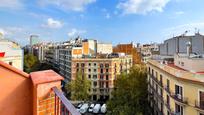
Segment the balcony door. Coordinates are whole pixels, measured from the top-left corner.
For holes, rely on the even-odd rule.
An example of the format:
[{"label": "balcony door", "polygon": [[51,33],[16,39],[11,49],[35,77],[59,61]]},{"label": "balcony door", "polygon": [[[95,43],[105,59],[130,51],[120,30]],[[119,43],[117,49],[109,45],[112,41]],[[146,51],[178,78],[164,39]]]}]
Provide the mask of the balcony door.
[{"label": "balcony door", "polygon": [[178,99],[182,99],[183,93],[183,88],[181,86],[175,85],[175,95],[176,95]]},{"label": "balcony door", "polygon": [[199,95],[200,99],[199,100],[201,109],[202,108],[204,108],[204,91],[199,91]]}]

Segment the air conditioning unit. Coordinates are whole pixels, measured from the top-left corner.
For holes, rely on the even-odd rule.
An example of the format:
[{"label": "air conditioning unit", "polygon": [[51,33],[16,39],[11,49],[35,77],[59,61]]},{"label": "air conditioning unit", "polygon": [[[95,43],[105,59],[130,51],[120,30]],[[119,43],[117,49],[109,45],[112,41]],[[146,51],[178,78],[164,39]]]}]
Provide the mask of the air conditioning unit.
[{"label": "air conditioning unit", "polygon": [[182,99],[182,98],[181,94],[176,94],[178,99]]}]

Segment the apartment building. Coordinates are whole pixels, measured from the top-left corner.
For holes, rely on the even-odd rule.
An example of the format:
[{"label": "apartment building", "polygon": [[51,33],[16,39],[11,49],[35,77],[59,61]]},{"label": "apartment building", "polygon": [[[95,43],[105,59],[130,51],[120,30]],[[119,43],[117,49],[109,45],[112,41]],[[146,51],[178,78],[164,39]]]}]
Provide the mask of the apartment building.
[{"label": "apartment building", "polygon": [[159,45],[157,43],[153,43],[151,44],[147,44],[139,45],[139,47],[137,47],[138,50],[141,56],[142,62],[147,63],[148,60],[152,58],[152,56],[157,55],[159,55]]},{"label": "apartment building", "polygon": [[63,77],[64,75],[65,80],[64,78],[64,83],[67,83],[71,81],[71,70],[72,70],[71,66],[72,62],[72,58],[81,58],[82,56],[82,52],[83,48],[81,47],[74,47],[70,46],[69,48],[67,47],[59,50],[59,72]]},{"label": "apartment building", "polygon": [[97,43],[97,53],[100,54],[111,54],[113,51],[113,47],[111,43]]},{"label": "apartment building", "polygon": [[97,40],[88,39],[84,39],[85,40],[82,40],[83,54],[86,55],[92,56],[96,56],[97,48]]},{"label": "apartment building", "polygon": [[23,62],[24,53],[20,45],[15,42],[12,41],[8,39],[6,39],[2,37],[0,37],[0,61],[2,61],[11,65],[21,70],[23,70],[23,63],[24,61]]},{"label": "apartment building", "polygon": [[116,53],[124,53],[130,55],[132,55],[133,60],[133,64],[140,64],[141,62],[141,58],[138,52],[136,47],[135,47],[133,43],[129,43],[131,44],[118,44],[117,46],[113,47],[113,52]]},{"label": "apartment building", "polygon": [[[59,71],[59,50],[61,46],[59,43],[50,43],[46,44],[46,46],[44,47],[44,51],[43,51],[45,55],[44,54],[44,59],[46,63],[51,65],[52,67],[58,71]],[[38,57],[40,57],[39,55]]]},{"label": "apartment building", "polygon": [[174,55],[174,58],[153,59],[148,61],[147,63],[148,77],[148,90],[149,94],[148,98],[151,106],[154,112],[153,114],[156,115],[204,115],[204,57],[201,55],[189,54],[183,53],[179,53]]},{"label": "apartment building", "polygon": [[83,76],[88,78],[91,82],[91,89],[89,89],[90,97],[93,100],[106,100],[110,98],[111,97],[111,93],[114,87],[114,80],[116,79],[117,75],[121,74],[123,72],[128,73],[130,68],[131,66],[132,68],[132,56],[130,55],[118,56],[108,55],[110,56],[101,57],[103,56],[99,57],[99,56],[94,58],[88,57],[76,58],[72,58],[72,66],[71,73],[72,75],[71,79],[74,80],[76,76],[77,72],[81,71]]},{"label": "apartment building", "polygon": [[182,35],[171,38],[164,41],[164,43],[160,44],[159,48],[160,52],[160,55],[166,55],[171,56],[173,57],[175,53],[187,53],[186,50],[186,44],[187,42],[191,42],[191,46],[190,51],[191,53],[204,54],[204,36],[202,35],[198,32],[196,33],[194,34],[196,35],[190,35],[188,36],[184,34]]}]

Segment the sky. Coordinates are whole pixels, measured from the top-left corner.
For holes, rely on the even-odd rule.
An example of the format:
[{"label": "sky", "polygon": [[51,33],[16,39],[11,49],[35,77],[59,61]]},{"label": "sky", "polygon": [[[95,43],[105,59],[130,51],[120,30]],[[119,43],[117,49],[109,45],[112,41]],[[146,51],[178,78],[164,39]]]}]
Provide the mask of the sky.
[{"label": "sky", "polygon": [[57,42],[66,41],[74,38],[78,36],[89,39],[96,39],[100,42],[117,44],[120,43],[128,43],[132,42],[137,43],[150,43],[155,42],[160,43],[171,37],[183,34],[186,30],[190,32],[187,34],[193,34],[197,31],[204,35],[204,6],[203,8],[204,0],[0,0],[0,32],[3,33],[5,38],[8,38],[21,44],[21,45],[25,45],[29,43],[29,36],[33,34],[39,35],[40,40],[46,42]]}]

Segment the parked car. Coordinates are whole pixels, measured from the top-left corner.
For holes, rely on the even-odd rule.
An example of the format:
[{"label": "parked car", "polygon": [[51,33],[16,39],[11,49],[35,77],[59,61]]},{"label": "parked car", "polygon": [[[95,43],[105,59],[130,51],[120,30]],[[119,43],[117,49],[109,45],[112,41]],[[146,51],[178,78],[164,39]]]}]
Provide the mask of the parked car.
[{"label": "parked car", "polygon": [[77,108],[77,111],[79,111],[83,104],[81,103],[79,104],[78,104],[76,108]]},{"label": "parked car", "polygon": [[104,104],[102,105],[100,111],[101,109],[101,113],[106,113],[107,109],[107,108],[106,104]]},{"label": "parked car", "polygon": [[91,104],[88,110],[88,112],[93,112],[93,109],[95,104]]},{"label": "parked car", "polygon": [[96,104],[93,109],[93,113],[99,113],[101,106],[100,104]]},{"label": "parked car", "polygon": [[82,105],[79,111],[79,112],[83,114],[87,112],[88,107],[89,107],[87,103],[86,103]]}]

